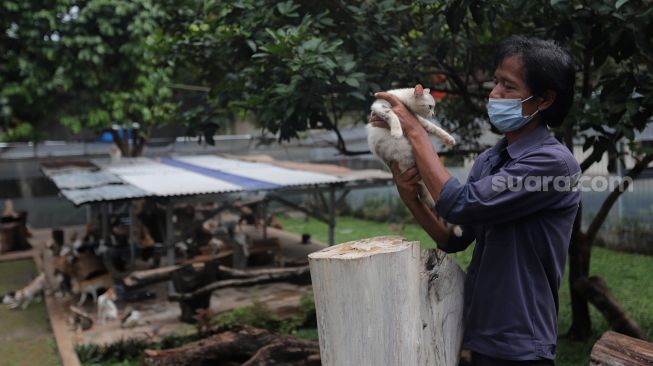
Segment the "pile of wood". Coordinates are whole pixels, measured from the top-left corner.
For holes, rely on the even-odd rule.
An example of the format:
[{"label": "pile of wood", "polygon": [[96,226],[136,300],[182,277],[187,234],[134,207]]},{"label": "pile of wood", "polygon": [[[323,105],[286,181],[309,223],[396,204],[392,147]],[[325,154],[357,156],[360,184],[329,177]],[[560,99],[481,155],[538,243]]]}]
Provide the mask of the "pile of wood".
[{"label": "pile of wood", "polygon": [[275,333],[266,330],[246,326],[219,333],[199,341],[190,343],[178,348],[163,350],[146,350],[143,364],[147,366],[182,366],[186,365],[243,366],[265,366],[269,365],[304,366],[321,366],[319,345],[317,342],[299,339],[288,335]]}]

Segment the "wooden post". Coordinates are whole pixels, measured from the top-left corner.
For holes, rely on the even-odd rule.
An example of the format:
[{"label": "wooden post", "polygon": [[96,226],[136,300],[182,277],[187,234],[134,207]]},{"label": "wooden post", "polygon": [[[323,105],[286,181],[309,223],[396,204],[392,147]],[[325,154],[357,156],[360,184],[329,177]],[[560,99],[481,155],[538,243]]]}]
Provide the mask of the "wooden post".
[{"label": "wooden post", "polygon": [[326,366],[347,365],[380,365],[393,366],[416,365],[432,365],[453,366],[458,364],[462,335],[463,289],[464,273],[444,252],[437,250],[422,251],[418,242],[411,242],[399,237],[377,237],[340,244],[308,255],[315,299],[322,365]]}]

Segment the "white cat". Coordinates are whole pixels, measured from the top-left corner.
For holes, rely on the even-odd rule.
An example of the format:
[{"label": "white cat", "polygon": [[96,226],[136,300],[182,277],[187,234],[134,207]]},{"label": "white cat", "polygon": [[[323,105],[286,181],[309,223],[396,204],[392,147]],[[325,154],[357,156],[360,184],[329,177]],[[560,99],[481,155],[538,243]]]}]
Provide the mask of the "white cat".
[{"label": "white cat", "polygon": [[[393,162],[397,162],[399,169],[402,173],[408,169],[416,165],[410,142],[404,137],[400,122],[396,114],[392,111],[390,103],[382,99],[377,99],[371,106],[371,112],[388,123],[390,129],[377,127],[368,124],[368,145],[373,154],[389,166]],[[434,116],[435,101],[428,88],[424,89],[420,84],[413,88],[408,88],[391,90],[386,92],[393,95],[403,103],[405,107],[415,115],[424,129],[429,133],[435,135],[447,145],[455,145],[455,140],[450,134],[427,119]],[[422,181],[419,182],[420,188],[419,197],[430,209],[434,208],[435,203],[430,193]],[[462,236],[461,228],[455,225],[452,229],[456,236]]]},{"label": "white cat", "polygon": [[116,296],[115,292],[113,288],[109,288],[105,293],[99,296],[97,304],[97,320],[98,324],[105,324],[109,320],[117,319],[118,315],[118,311],[115,304]]},{"label": "white cat", "polygon": [[[372,113],[388,122],[390,129],[375,127],[368,124],[368,144],[373,154],[388,165],[393,162],[397,162],[401,173],[415,165],[415,161],[410,143],[404,136],[398,117],[392,110],[389,102],[378,98],[371,106]],[[430,93],[430,89],[423,89],[421,85],[417,85],[414,89],[410,88],[391,90],[387,92],[397,97],[418,119],[426,131],[439,137],[445,144],[454,145],[456,140],[447,132],[426,119],[434,115],[435,100]],[[422,181],[421,183],[420,198],[428,207],[433,208],[435,203]]]}]

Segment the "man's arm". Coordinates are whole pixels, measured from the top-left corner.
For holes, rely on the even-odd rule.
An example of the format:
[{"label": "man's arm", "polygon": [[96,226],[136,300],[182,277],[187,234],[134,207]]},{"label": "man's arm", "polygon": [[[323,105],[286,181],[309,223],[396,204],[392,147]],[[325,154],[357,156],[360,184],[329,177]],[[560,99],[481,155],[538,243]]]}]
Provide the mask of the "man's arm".
[{"label": "man's arm", "polygon": [[475,238],[473,231],[467,227],[463,227],[463,235],[460,237],[453,236],[442,220],[436,217],[434,213],[421,201],[417,200],[417,202],[407,206],[419,224],[436,243],[438,248],[448,253],[463,251],[471,244]]},{"label": "man's arm", "polygon": [[455,252],[464,250],[474,239],[474,235],[471,229],[463,229],[463,237],[456,237],[450,234],[448,229],[442,220],[438,219],[431,209],[430,209],[420,200],[418,195],[419,189],[418,183],[422,180],[416,168],[411,168],[402,173],[399,170],[397,163],[392,163],[390,168],[399,193],[402,200],[406,205],[415,219],[433,240],[437,243],[438,247],[446,252]]}]

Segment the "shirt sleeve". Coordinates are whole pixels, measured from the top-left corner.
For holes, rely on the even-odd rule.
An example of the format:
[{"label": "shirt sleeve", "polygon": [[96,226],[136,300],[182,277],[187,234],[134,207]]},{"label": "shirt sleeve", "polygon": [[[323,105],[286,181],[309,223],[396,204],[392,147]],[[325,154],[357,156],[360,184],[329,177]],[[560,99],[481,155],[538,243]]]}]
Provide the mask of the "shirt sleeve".
[{"label": "shirt sleeve", "polygon": [[475,233],[472,227],[467,225],[460,225],[462,230],[462,234],[459,238],[452,233],[449,234],[448,241],[445,243],[437,243],[438,248],[448,253],[453,253],[463,251],[476,239]]},{"label": "shirt sleeve", "polygon": [[456,224],[499,223],[515,220],[529,215],[540,210],[562,204],[569,199],[569,193],[575,185],[578,175],[571,175],[566,162],[553,151],[545,151],[540,150],[527,154],[512,165],[503,168],[496,173],[462,185],[457,179],[452,177],[444,184],[435,208],[439,215],[449,222]]}]

